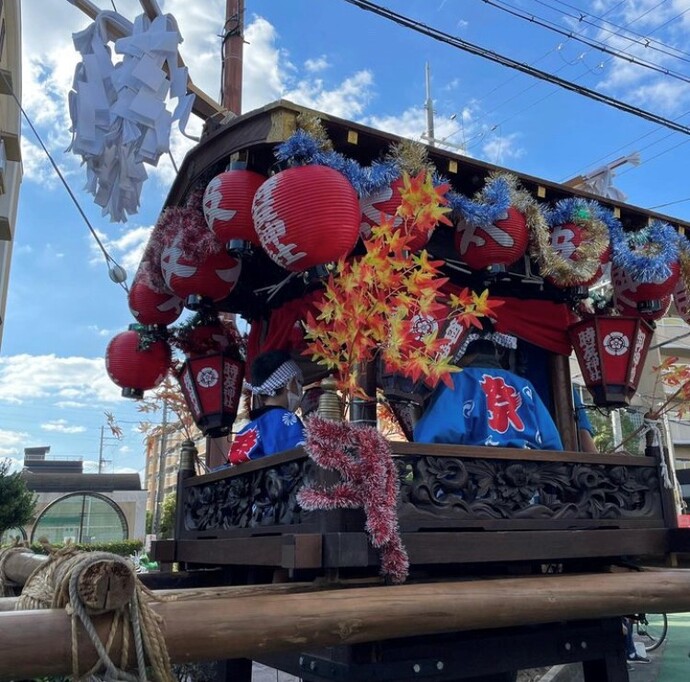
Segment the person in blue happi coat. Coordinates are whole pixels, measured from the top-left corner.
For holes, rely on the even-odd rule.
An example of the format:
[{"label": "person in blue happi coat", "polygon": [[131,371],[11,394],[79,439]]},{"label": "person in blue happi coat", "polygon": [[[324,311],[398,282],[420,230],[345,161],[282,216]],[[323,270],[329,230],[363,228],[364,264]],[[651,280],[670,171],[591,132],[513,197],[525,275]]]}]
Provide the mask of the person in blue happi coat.
[{"label": "person in blue happi coat", "polygon": [[429,406],[414,428],[414,442],[431,443],[442,443],[527,448],[547,450],[563,450],[562,441],[551,415],[533,386],[528,380],[502,368],[499,361],[495,344],[490,339],[480,338],[469,343],[461,361],[462,371],[452,375],[453,389],[441,384],[432,398]]},{"label": "person in blue happi coat", "polygon": [[304,442],[304,425],[295,413],[301,402],[303,391],[303,383],[302,372],[287,351],[273,350],[258,356],[251,365],[251,388],[253,408],[250,412],[250,422],[235,436],[228,454],[228,463],[234,465],[263,457],[296,447]]}]

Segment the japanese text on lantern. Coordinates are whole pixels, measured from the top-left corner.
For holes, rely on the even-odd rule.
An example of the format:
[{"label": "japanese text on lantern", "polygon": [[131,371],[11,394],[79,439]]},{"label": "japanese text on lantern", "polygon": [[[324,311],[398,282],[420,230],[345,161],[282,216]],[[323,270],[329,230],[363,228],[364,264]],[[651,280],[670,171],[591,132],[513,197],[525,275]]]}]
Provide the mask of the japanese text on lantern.
[{"label": "japanese text on lantern", "polygon": [[[293,251],[299,247],[294,243],[283,243],[287,230],[284,220],[277,214],[272,193],[274,188],[271,186],[263,192],[261,187],[254,198],[253,216],[255,224],[262,226],[259,236],[264,250],[271,254],[277,263],[286,268],[308,255],[304,251],[295,253]],[[265,183],[263,188],[269,183]]]},{"label": "japanese text on lantern", "polygon": [[466,329],[460,321],[455,317],[448,325],[442,337],[443,341],[442,345],[440,346],[439,353],[441,356],[446,355],[450,355],[454,349],[460,337]]},{"label": "japanese text on lantern", "polygon": [[597,381],[601,379],[601,367],[600,360],[596,344],[596,337],[595,330],[590,327],[578,333],[578,341],[587,373],[588,372],[590,381]]},{"label": "japanese text on lantern", "polygon": [[[486,245],[486,238],[477,233],[480,230],[485,233],[501,246],[507,248],[512,248],[515,243],[513,238],[508,232],[493,224],[484,224],[477,226],[466,223],[459,229],[461,236],[458,248],[461,255],[465,255],[467,251],[473,244],[479,247]],[[509,216],[507,214],[500,219],[505,219]]]},{"label": "japanese text on lantern", "polygon": [[638,329],[635,341],[635,344],[633,352],[629,380],[632,384],[635,382],[637,373],[641,363],[642,351],[644,347],[647,337],[645,333],[642,329]]},{"label": "japanese text on lantern", "polygon": [[239,388],[239,366],[232,362],[227,361],[224,363],[223,402],[224,408],[231,410],[236,409],[237,403],[237,395]]},{"label": "japanese text on lantern", "polygon": [[187,371],[184,371],[182,376],[187,396],[190,402],[194,418],[196,420],[201,416],[201,408],[196,393],[196,389],[192,379],[191,372]]}]

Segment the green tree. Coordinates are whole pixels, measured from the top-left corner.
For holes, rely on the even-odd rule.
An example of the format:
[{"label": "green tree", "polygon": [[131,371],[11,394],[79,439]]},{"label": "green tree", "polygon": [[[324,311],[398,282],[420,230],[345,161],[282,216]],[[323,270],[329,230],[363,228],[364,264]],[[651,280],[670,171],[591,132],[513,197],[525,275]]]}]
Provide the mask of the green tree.
[{"label": "green tree", "polygon": [[24,481],[18,472],[9,474],[10,460],[6,459],[0,462],[0,534],[8,529],[26,524],[32,519],[34,513],[36,501],[35,495],[28,490]]},{"label": "green tree", "polygon": [[167,494],[164,499],[161,507],[160,518],[160,537],[164,539],[172,538],[174,530],[176,503],[176,494]]}]

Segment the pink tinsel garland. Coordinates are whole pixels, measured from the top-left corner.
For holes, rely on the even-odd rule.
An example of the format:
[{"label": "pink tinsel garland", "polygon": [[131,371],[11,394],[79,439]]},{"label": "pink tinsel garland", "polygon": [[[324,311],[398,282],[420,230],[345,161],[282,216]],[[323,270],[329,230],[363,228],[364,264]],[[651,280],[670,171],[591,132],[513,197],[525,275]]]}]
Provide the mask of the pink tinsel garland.
[{"label": "pink tinsel garland", "polygon": [[377,430],[371,427],[354,425],[348,422],[336,422],[315,416],[309,419],[306,428],[306,450],[315,462],[323,468],[339,471],[343,480],[327,489],[303,488],[298,495],[298,503],[306,510],[327,510],[339,508],[363,508],[366,516],[366,528],[373,546],[381,551],[381,571],[383,575],[389,575],[394,583],[403,583],[408,576],[409,560],[400,538],[396,507],[399,489],[399,483],[389,444]]}]

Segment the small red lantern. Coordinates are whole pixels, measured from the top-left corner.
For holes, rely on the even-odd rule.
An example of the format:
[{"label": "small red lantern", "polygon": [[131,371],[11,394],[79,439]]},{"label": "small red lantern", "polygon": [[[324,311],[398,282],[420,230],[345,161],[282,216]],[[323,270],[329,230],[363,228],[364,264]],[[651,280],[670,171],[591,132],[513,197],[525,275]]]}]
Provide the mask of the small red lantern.
[{"label": "small red lantern", "polygon": [[675,261],[669,265],[670,273],[665,279],[651,282],[638,282],[633,280],[625,269],[618,267],[612,267],[612,280],[616,298],[626,305],[630,306],[637,303],[660,300],[673,293],[679,278],[680,270],[679,262]]},{"label": "small red lantern", "polygon": [[592,394],[596,405],[601,406],[626,406],[636,391],[653,332],[651,325],[638,317],[606,316],[594,316],[569,327],[569,334],[587,387]]},{"label": "small red lantern", "polygon": [[171,365],[171,351],[169,345],[164,340],[147,338],[147,333],[137,325],[131,325],[129,330],[116,335],[110,342],[106,350],[106,370],[112,381],[123,389],[121,394],[126,397],[141,398],[144,391],[154,388],[163,381]]},{"label": "small red lantern", "polygon": [[472,225],[464,221],[459,221],[456,226],[455,239],[455,247],[463,261],[473,270],[479,270],[495,266],[503,267],[512,264],[524,255],[527,248],[529,237],[525,216],[515,208],[511,206],[504,217],[496,220],[491,225]]},{"label": "small red lantern", "polygon": [[196,296],[210,299],[214,301],[220,301],[231,293],[240,277],[242,262],[226,253],[224,249],[217,251],[196,259],[185,255],[180,247],[181,235],[175,239],[171,245],[164,248],[161,254],[161,267],[163,276],[167,286],[178,296],[184,299],[190,296]]},{"label": "small red lantern", "polygon": [[290,168],[278,173],[264,182],[254,196],[252,213],[257,234],[263,248],[271,259],[285,269],[296,272],[304,271],[314,266],[335,261],[349,253],[354,247],[358,238],[360,222],[360,208],[356,192],[349,182],[341,173],[325,166],[313,165]]},{"label": "small red lantern", "polygon": [[143,325],[169,325],[177,320],[183,309],[183,300],[171,292],[156,292],[143,278],[135,278],[128,296],[129,308],[136,320]]},{"label": "small red lantern", "polygon": [[255,172],[243,169],[232,169],[218,175],[207,185],[203,199],[203,212],[209,228],[216,236],[220,242],[225,243],[235,240],[245,241],[257,246],[260,244],[254,225],[252,217],[252,201],[256,192],[267,178]]},{"label": "small red lantern", "polygon": [[178,380],[187,404],[197,425],[206,436],[216,437],[227,434],[232,426],[236,417],[241,396],[244,373],[244,363],[218,352],[217,354],[187,358],[178,375]]}]

